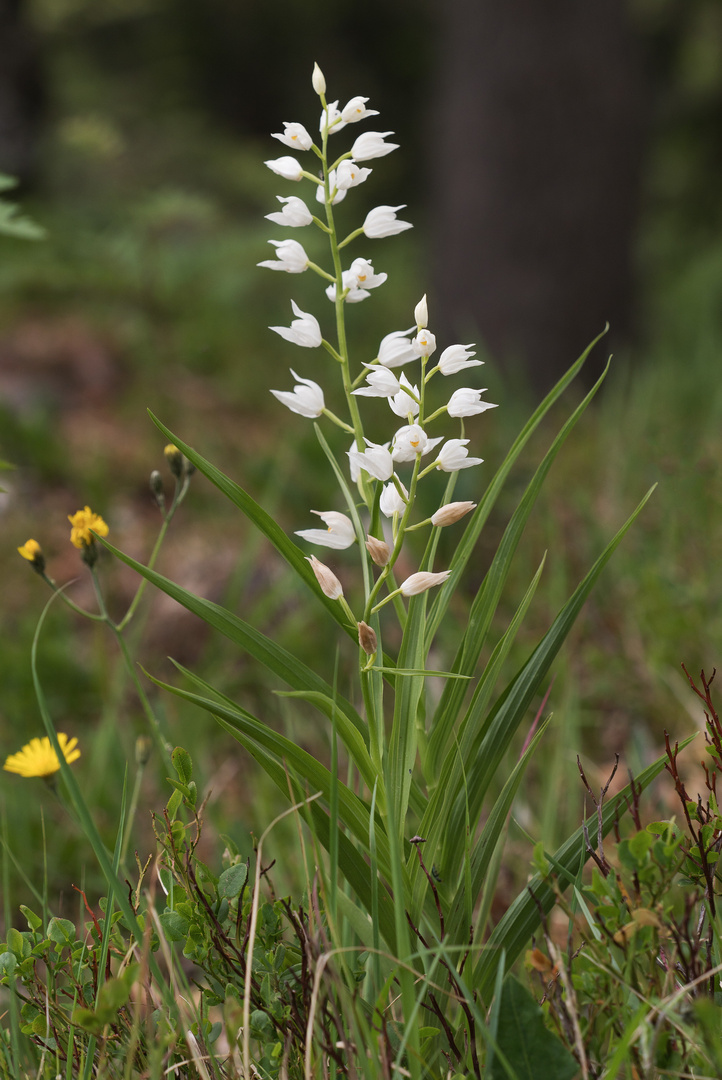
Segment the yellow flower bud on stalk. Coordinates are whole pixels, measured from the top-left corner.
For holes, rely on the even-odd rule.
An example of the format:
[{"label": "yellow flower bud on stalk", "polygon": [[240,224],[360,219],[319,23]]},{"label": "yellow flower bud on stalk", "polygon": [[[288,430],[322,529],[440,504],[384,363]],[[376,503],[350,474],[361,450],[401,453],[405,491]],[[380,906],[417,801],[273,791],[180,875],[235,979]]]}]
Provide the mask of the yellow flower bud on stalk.
[{"label": "yellow flower bud on stalk", "polygon": [[30,562],[32,567],[38,574],[43,575],[45,568],[45,559],[41,548],[38,542],[33,539],[29,539],[25,544],[17,548],[20,555],[25,559]]}]

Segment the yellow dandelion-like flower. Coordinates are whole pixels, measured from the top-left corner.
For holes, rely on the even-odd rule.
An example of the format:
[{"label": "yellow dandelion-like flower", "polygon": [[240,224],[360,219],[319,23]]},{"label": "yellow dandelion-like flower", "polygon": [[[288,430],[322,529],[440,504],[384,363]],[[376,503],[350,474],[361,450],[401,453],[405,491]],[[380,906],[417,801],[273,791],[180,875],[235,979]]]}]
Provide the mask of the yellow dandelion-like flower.
[{"label": "yellow dandelion-like flower", "polygon": [[17,548],[19,554],[25,559],[31,563],[33,569],[42,574],[45,568],[45,559],[41,548],[38,542],[33,539],[28,539],[25,544]]},{"label": "yellow dandelion-like flower", "polygon": [[110,528],[100,516],[91,511],[90,507],[86,505],[83,510],[79,510],[73,515],[67,515],[71,525],[71,542],[78,550],[89,546],[94,542],[94,538],[90,530],[92,529],[101,536],[107,536]]},{"label": "yellow dandelion-like flower", "polygon": [[[5,761],[4,770],[29,778],[48,778],[60,769],[60,763],[56,752],[47,736],[40,738],[34,738],[17,753],[9,756]],[[58,742],[68,765],[78,759],[82,755],[77,746],[77,738],[68,739],[67,735],[63,733],[58,733]]]}]

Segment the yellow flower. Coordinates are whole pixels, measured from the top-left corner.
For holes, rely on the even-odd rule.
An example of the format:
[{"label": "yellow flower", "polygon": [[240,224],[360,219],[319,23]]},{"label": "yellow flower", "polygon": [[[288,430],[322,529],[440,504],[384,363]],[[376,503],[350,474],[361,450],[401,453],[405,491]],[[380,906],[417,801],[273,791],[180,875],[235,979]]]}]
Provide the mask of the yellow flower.
[{"label": "yellow flower", "polygon": [[109,527],[100,516],[92,512],[87,504],[83,509],[68,517],[72,527],[71,532],[71,542],[78,550],[89,546],[94,542],[94,538],[90,530],[92,529],[101,536],[108,536]]},{"label": "yellow flower", "polygon": [[41,548],[38,542],[33,539],[29,539],[25,544],[17,548],[20,555],[25,559],[30,562],[32,566],[38,573],[43,574],[45,567],[45,559]]},{"label": "yellow flower", "polygon": [[172,474],[178,478],[182,477],[184,465],[184,459],[182,453],[174,444],[168,444],[164,449],[164,454]]},{"label": "yellow flower", "polygon": [[[49,738],[46,736],[41,739],[36,737],[23,747],[21,751],[8,757],[5,762],[4,769],[28,778],[38,777],[46,778],[52,775],[60,769],[60,763],[55,750],[51,744]],[[77,748],[77,738],[68,739],[67,735],[63,733],[58,733],[58,742],[68,765],[78,759],[82,753]]]}]

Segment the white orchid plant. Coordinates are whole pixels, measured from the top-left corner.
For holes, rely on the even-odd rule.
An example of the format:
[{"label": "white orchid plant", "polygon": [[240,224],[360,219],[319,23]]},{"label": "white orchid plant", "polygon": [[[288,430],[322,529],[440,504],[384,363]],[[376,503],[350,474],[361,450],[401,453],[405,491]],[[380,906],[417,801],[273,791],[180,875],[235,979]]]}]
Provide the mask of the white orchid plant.
[{"label": "white orchid plant", "polygon": [[[314,156],[308,168],[289,156],[264,162],[275,174],[307,184],[324,211],[322,220],[297,196],[276,196],[284,210],[266,215],[275,224],[293,228],[314,227],[327,235],[330,249],[330,270],[313,263],[299,241],[270,239],[276,257],[258,266],[294,274],[312,270],[327,284],[326,294],[335,307],[335,345],[323,336],[319,320],[291,301],[295,318],[290,327],[270,327],[283,338],[302,348],[324,348],[338,367],[346,397],[348,421],[335,416],[326,406],[322,385],[291,370],[295,383],[293,391],[271,391],[292,412],[311,419],[324,417],[354,437],[347,455],[351,483],[356,486],[365,515],[348,516],[336,510],[314,511],[328,527],[296,531],[305,542],[340,550],[358,543],[362,556],[381,568],[374,581],[367,565],[365,605],[357,620],[346,603],[337,577],[315,558],[309,559],[322,589],[339,600],[358,631],[362,648],[368,649],[375,639],[368,631],[369,620],[383,604],[397,596],[410,597],[448,580],[449,571],[431,572],[430,568],[413,574],[397,586],[393,574],[407,532],[425,525],[438,529],[458,521],[477,506],[472,502],[452,502],[453,481],[449,483],[442,506],[429,519],[413,521],[419,482],[435,470],[449,474],[482,464],[483,458],[469,456],[463,421],[496,406],[482,399],[483,389],[456,388],[445,406],[429,412],[426,389],[434,376],[453,376],[481,365],[471,345],[453,344],[444,349],[435,365],[431,359],[437,349],[435,336],[429,329],[426,296],[415,306],[413,327],[388,333],[381,339],[377,355],[352,372],[345,323],[345,304],[362,302],[387,281],[387,273],[377,273],[370,259],[358,256],[344,270],[342,251],[361,236],[370,239],[393,236],[413,227],[395,215],[405,207],[378,206],[367,214],[362,226],[340,238],[333,209],[354,188],[367,181],[373,170],[358,164],[386,156],[399,146],[386,140],[394,133],[369,131],[357,136],[350,149],[334,157],[329,150],[341,130],[377,115],[360,95],[352,98],[342,109],[326,100],[324,76],[316,65],[312,83],[321,101],[320,138],[315,142],[303,124],[286,121],[283,132],[273,134],[284,146]],[[403,421],[382,445],[371,442],[365,435],[358,397],[386,399],[393,416]],[[429,427],[445,416],[461,420],[459,438],[429,437]],[[375,646],[366,667],[372,667],[379,650]],[[390,521],[390,529],[383,530],[378,514]]]},{"label": "white orchid plant", "polygon": [[[490,1001],[555,897],[541,874],[519,896],[489,935],[487,923],[505,824],[528,763],[549,721],[540,710],[550,668],[598,576],[645,500],[613,538],[529,654],[517,654],[513,679],[498,689],[541,575],[543,559],[505,630],[493,641],[495,616],[521,534],[556,455],[602,381],[573,410],[533,475],[470,602],[466,625],[448,627],[446,642],[456,634],[455,653],[441,672],[427,663],[452,596],[505,481],[533,432],[584,364],[593,342],[533,413],[476,502],[453,500],[458,473],[482,464],[469,450],[463,422],[494,407],[475,387],[456,387],[441,408],[428,408],[428,383],[467,373],[481,365],[470,344],[449,344],[437,357],[425,297],[415,306],[413,326],[384,334],[375,357],[364,358],[352,370],[345,323],[346,304],[364,302],[387,280],[365,256],[344,264],[344,251],[354,240],[392,236],[412,227],[396,215],[405,207],[377,206],[360,226],[339,239],[335,208],[373,172],[364,164],[398,149],[387,132],[366,131],[343,153],[328,152],[344,129],[378,114],[358,95],[341,108],[326,99],[325,79],[316,65],[311,83],[322,107],[318,140],[296,121],[274,135],[285,147],[308,158],[307,168],[293,155],[265,162],[277,177],[305,184],[321,208],[319,217],[300,196],[277,195],[282,209],[266,215],[276,226],[318,229],[329,238],[329,270],[312,262],[298,240],[270,240],[276,257],[259,265],[293,274],[311,271],[321,278],[336,318],[333,344],[323,333],[320,319],[291,301],[294,320],[272,330],[297,348],[324,350],[341,376],[348,418],[337,417],[327,407],[318,363],[309,376],[292,370],[294,389],[271,391],[289,410],[312,421],[344,502],[330,509],[314,512],[325,527],[298,530],[300,541],[340,552],[357,545],[360,572],[350,601],[335,570],[300,548],[244,489],[156,419],[156,424],[176,448],[245,514],[310,590],[320,609],[356,647],[357,669],[346,697],[331,673],[314,668],[229,610],[194,594],[111,547],[121,559],[256,659],[293,696],[311,704],[328,724],[331,768],[193,673],[180,669],[192,688],[158,684],[209,713],[260,763],[284,796],[299,804],[329,862],[322,871],[330,925],[368,950],[368,977],[364,992],[371,1008],[386,1009],[390,958],[395,956],[406,1024],[399,1054],[411,1076],[421,1076],[419,1063],[468,1047],[473,1058],[481,1021],[475,1001]],[[573,881],[589,852],[589,833],[579,829],[551,856],[559,881]],[[374,444],[365,435],[360,406],[364,398],[385,398],[389,408],[388,441]],[[413,572],[398,584],[393,572],[408,534],[426,529],[428,540]],[[431,474],[447,474],[442,503],[428,519],[417,513],[418,486]],[[435,567],[441,529],[466,519],[446,567]],[[381,618],[389,601],[401,628],[401,644],[395,652],[383,647]],[[625,792],[606,803],[593,835],[604,835],[624,803]],[[449,978],[448,1014],[428,989],[442,968]],[[434,424],[459,419],[459,433],[428,434]],[[343,431],[342,446],[331,447],[320,421]],[[509,759],[513,737],[526,726],[522,756]],[[435,1030],[422,1026],[420,1001],[440,1020]],[[638,789],[663,768],[662,760],[634,779]],[[347,760],[346,781],[339,776],[339,745]]]}]

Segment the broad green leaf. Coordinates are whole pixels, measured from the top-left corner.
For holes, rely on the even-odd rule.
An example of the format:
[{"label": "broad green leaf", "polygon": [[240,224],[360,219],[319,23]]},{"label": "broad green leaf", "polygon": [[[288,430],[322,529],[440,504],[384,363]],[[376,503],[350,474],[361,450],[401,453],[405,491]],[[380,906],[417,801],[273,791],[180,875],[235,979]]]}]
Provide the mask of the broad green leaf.
[{"label": "broad green leaf", "polygon": [[248,875],[248,865],[245,863],[237,863],[224,870],[218,881],[218,893],[219,897],[229,899],[234,899],[239,896],[246,883]]},{"label": "broad green leaf", "polygon": [[[473,973],[472,984],[484,1001],[488,1002],[493,993],[500,956],[504,955],[506,968],[511,968],[540,924],[541,912],[548,913],[554,905],[555,895],[553,888],[545,882],[541,875],[536,875],[510,906],[493,931],[482,951]],[[554,854],[553,860],[568,876],[568,881],[561,879],[558,885],[563,891],[570,881],[574,881],[579,867],[588,857],[583,825],[579,827]],[[625,812],[632,794],[631,785],[627,786],[604,804],[602,811],[602,835],[606,836],[617,818]],[[644,790],[664,769],[667,759],[666,754],[633,779],[637,789]],[[596,847],[597,819],[596,814],[586,822],[591,843]],[[683,749],[695,736],[691,736],[680,744]]]},{"label": "broad green leaf", "polygon": [[[579,1064],[555,1034],[546,1026],[542,1009],[526,988],[514,976],[507,976],[503,982],[495,1043],[511,1068],[517,1080],[571,1080],[579,1071]],[[489,1070],[490,1080],[508,1080],[509,1070],[496,1055]]]},{"label": "broad green leaf", "polygon": [[606,328],[591,342],[577,360],[538,406],[520,433],[493,479],[467,526],[450,564],[451,574],[437,592],[430,609],[426,627],[427,643],[432,641],[444,616],[462,573],[472,553],[484,525],[514,463],[542,419],[580,370],[592,349],[607,332]]},{"label": "broad green leaf", "polygon": [[[333,690],[320,676],[291,653],[223,607],[192,593],[128,556],[101,539],[104,546],[119,559],[135,570],[143,577],[246,651],[295,690],[316,692],[334,698]],[[366,725],[349,701],[337,694],[339,705],[363,737],[367,738]]]}]

